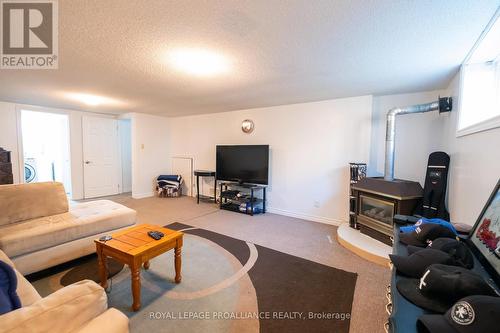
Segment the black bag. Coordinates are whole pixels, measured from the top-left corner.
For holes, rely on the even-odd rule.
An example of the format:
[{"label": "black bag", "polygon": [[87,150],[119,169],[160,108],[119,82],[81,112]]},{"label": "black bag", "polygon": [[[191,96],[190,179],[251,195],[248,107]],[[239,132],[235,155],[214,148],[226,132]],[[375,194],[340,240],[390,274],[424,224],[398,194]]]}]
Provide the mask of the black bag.
[{"label": "black bag", "polygon": [[445,201],[447,186],[447,182],[450,160],[450,156],[444,152],[432,152],[429,156],[424,188],[424,192],[420,209],[420,215],[426,218],[440,218],[449,221],[449,213],[446,208]]}]

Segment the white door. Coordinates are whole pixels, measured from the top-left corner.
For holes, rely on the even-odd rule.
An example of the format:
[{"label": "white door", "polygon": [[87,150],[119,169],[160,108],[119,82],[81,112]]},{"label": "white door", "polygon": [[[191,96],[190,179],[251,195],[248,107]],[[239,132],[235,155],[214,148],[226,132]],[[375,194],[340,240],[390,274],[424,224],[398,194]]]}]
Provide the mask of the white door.
[{"label": "white door", "polygon": [[193,172],[193,162],[192,158],[182,157],[172,157],[172,174],[177,175],[181,175],[184,181],[183,185],[182,190],[183,195],[192,196],[193,194],[192,188],[193,188],[192,178]]},{"label": "white door", "polygon": [[117,120],[109,118],[105,118],[90,116],[83,116],[83,144],[84,178],[84,197],[87,198],[118,194],[120,190],[121,171],[119,165],[118,155],[119,150],[118,131]]}]

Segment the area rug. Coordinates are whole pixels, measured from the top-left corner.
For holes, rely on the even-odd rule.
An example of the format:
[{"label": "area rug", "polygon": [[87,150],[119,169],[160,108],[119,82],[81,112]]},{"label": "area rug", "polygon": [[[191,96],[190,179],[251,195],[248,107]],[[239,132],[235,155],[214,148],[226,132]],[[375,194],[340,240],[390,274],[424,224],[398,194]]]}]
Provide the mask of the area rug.
[{"label": "area rug", "polygon": [[[58,289],[58,286],[63,287],[79,281],[87,279],[92,280],[97,283],[100,283],[99,273],[97,269],[97,256],[95,253],[60,265],[31,274],[25,277],[31,282],[40,285],[41,296],[45,296]],[[120,272],[124,267],[124,265],[110,258],[108,261],[108,277],[111,278]],[[42,287],[42,282],[56,282],[56,289]]]},{"label": "area rug", "polygon": [[[345,332],[349,331],[350,317],[357,275],[254,244],[206,230],[175,222],[165,227],[185,232],[182,252],[182,283],[174,284],[174,267],[172,250],[152,260],[150,269],[141,271],[141,309],[137,312],[131,312],[130,271],[117,263],[110,263],[114,276],[110,279],[108,297],[109,306],[117,308],[130,317],[131,332]],[[98,281],[96,257],[90,256],[69,268],[50,275],[29,277],[43,296],[71,283],[88,278]]]}]

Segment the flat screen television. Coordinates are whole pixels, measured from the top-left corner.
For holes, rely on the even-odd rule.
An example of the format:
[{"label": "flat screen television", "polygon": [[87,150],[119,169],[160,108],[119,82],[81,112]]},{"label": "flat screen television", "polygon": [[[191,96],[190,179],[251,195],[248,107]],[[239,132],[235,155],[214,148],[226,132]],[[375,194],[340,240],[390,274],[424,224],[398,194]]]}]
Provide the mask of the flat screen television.
[{"label": "flat screen television", "polygon": [[217,145],[216,150],[216,176],[218,180],[240,182],[238,183],[261,184],[268,185],[269,154],[269,145]]}]

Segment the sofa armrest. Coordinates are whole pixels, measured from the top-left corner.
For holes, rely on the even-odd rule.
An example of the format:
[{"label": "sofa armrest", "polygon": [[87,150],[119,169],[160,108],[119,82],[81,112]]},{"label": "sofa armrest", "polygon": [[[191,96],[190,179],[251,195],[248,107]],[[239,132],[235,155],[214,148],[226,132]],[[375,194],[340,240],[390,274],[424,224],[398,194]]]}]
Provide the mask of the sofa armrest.
[{"label": "sofa armrest", "polygon": [[94,333],[98,332],[115,333],[129,333],[129,321],[128,317],[118,310],[113,308],[108,309],[108,310],[92,320],[79,330],[78,329],[77,333]]},{"label": "sofa armrest", "polygon": [[38,301],[29,306],[23,307],[0,316],[0,333],[7,332],[11,333],[18,332],[71,332],[76,331],[107,310],[107,297],[103,288],[94,282],[89,280],[84,280],[65,287]]},{"label": "sofa armrest", "polygon": [[8,258],[2,250],[0,250],[0,259],[8,264],[14,268],[18,281],[17,290],[16,290],[18,295],[21,300],[22,306],[28,306],[41,299],[41,297],[35,289],[17,269],[14,265],[12,261]]}]

